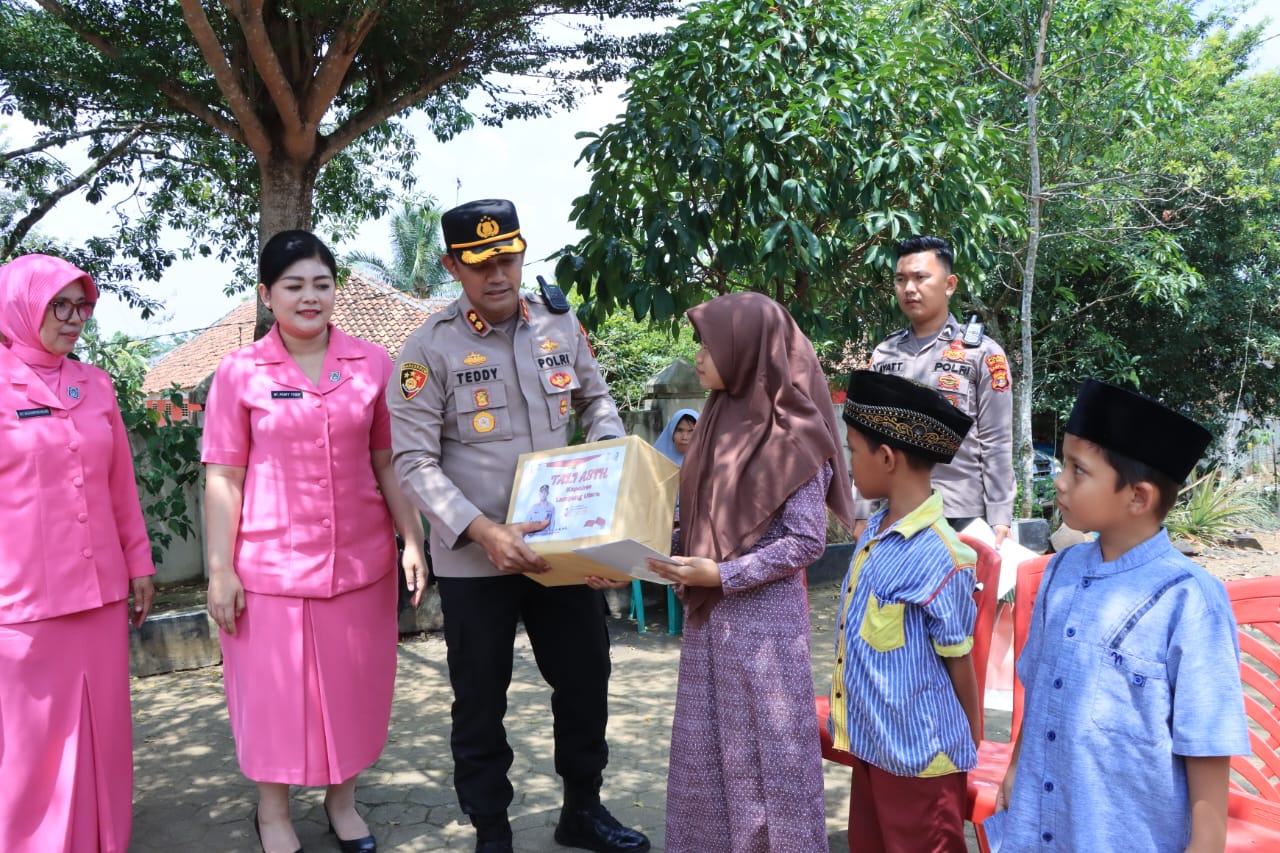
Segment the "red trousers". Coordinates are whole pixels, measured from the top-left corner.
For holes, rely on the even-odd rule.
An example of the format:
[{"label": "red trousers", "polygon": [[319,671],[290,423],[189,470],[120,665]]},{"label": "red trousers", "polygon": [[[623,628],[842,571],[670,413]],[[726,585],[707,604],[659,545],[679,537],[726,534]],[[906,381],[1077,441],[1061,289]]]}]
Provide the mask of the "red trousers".
[{"label": "red trousers", "polygon": [[851,853],[966,853],[967,848],[964,833],[964,815],[967,773],[956,773],[928,778],[896,776],[855,757],[852,774],[849,846]]}]

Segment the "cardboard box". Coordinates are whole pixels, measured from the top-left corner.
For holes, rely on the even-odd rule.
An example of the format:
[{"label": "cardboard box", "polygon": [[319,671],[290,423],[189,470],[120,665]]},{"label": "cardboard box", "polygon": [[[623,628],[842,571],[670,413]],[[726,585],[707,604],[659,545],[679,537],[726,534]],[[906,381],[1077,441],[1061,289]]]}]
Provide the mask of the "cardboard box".
[{"label": "cardboard box", "polygon": [[670,555],[674,510],[678,490],[679,468],[645,441],[633,436],[551,450],[520,455],[506,522],[547,521],[546,529],[526,535],[527,544],[553,567],[550,572],[528,576],[547,586],[578,584],[587,574],[627,581],[636,575],[615,569],[575,552],[576,549],[634,540],[663,555]]}]

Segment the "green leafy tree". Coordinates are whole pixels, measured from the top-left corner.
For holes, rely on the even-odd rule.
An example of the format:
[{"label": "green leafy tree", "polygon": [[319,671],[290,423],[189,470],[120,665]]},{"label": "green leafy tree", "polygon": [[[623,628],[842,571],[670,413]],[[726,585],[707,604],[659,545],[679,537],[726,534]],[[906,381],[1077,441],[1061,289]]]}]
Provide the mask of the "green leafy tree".
[{"label": "green leafy tree", "polygon": [[644,396],[646,383],[678,357],[692,362],[698,349],[687,322],[678,323],[674,333],[649,323],[634,320],[628,312],[615,312],[596,327],[591,338],[605,380],[620,410],[636,409]]},{"label": "green leafy tree", "polygon": [[865,317],[887,319],[891,304],[886,291],[893,242],[924,229],[952,237],[963,266],[976,271],[998,236],[1013,231],[1018,198],[1003,178],[1001,132],[974,115],[972,98],[945,80],[961,78],[964,69],[949,60],[944,37],[927,19],[910,18],[890,5],[839,0],[711,0],[690,8],[660,56],[631,72],[625,113],[601,132],[579,134],[589,140],[581,158],[592,174],[590,188],[574,202],[573,219],[588,235],[561,254],[556,277],[585,298],[586,318],[597,323],[617,306],[665,322],[708,296],[746,288],[765,293],[788,306],[808,332],[867,336]]},{"label": "green leafy tree", "polygon": [[[1184,0],[1039,0],[1035,2],[948,0],[936,8],[952,25],[960,55],[983,72],[971,85],[988,87],[983,107],[1009,131],[1008,172],[1024,195],[1025,225],[1019,238],[999,246],[1006,260],[996,272],[1006,287],[991,289],[999,296],[988,315],[1013,314],[1018,328],[1015,440],[1022,494],[1032,494],[1031,432],[1034,391],[1037,387],[1034,330],[1041,301],[1053,323],[1078,321],[1081,305],[1077,284],[1081,277],[1105,278],[1113,285],[1099,305],[1124,299],[1183,306],[1199,279],[1171,235],[1171,221],[1212,202],[1187,175],[1164,167],[1147,155],[1170,142],[1192,118],[1181,81],[1195,74],[1195,51],[1201,31]],[[1044,252],[1056,253],[1047,274],[1040,267]],[[1105,346],[1105,334],[1094,339]]]},{"label": "green leafy tree", "polygon": [[421,298],[457,294],[452,278],[439,261],[444,252],[441,225],[441,212],[432,196],[424,199],[404,201],[401,208],[391,216],[391,257],[389,261],[372,252],[353,252],[345,258],[346,263],[367,269],[392,286]]},{"label": "green leafy tree", "polygon": [[[258,241],[285,228],[312,228],[316,211],[346,211],[346,222],[382,213],[396,184],[406,184],[415,155],[414,140],[390,119],[414,109],[425,115],[438,139],[446,139],[479,121],[495,124],[572,106],[579,90],[617,76],[658,37],[612,35],[604,21],[667,14],[671,0],[564,0],[548,6],[508,0],[479,4],[328,0],[300,2],[161,0],[149,3],[93,0],[0,0],[0,79],[8,104],[50,132],[79,132],[96,124],[147,125],[141,140],[161,173],[185,178],[151,189],[142,222],[195,231],[201,252],[223,251],[243,261]],[[471,95],[486,101],[478,117],[463,103]],[[265,311],[259,313],[259,336],[270,323]]]},{"label": "green leafy tree", "polygon": [[1119,380],[1149,391],[1224,432],[1233,413],[1243,409],[1258,416],[1272,415],[1280,405],[1280,157],[1280,119],[1274,107],[1280,100],[1280,75],[1275,72],[1221,82],[1240,73],[1246,63],[1239,47],[1224,45],[1227,56],[1219,80],[1209,81],[1178,141],[1151,153],[1174,167],[1197,173],[1198,186],[1215,201],[1201,210],[1177,212],[1177,247],[1200,281],[1183,302],[1119,298],[1123,293],[1107,270],[1101,268],[1072,275],[1069,292],[1054,300],[1060,315],[1040,314],[1037,357],[1049,367],[1040,394],[1042,407],[1061,416],[1069,407],[1075,376],[1089,374]]}]

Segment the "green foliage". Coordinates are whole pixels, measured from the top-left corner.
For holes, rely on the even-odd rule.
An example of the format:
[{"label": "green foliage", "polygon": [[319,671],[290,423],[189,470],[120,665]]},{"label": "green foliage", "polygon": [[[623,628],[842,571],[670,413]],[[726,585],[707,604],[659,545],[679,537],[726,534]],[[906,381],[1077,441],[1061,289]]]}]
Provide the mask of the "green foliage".
[{"label": "green foliage", "polygon": [[638,322],[622,311],[607,317],[592,333],[592,343],[605,380],[615,401],[623,411],[637,408],[644,395],[644,384],[677,357],[692,361],[698,348],[687,322],[680,323],[673,333],[645,322]]},{"label": "green foliage", "polygon": [[888,3],[746,0],[713,0],[691,6],[660,56],[631,73],[625,115],[599,133],[579,134],[589,141],[581,156],[592,176],[589,191],[575,201],[572,218],[589,235],[562,252],[556,277],[586,299],[586,319],[598,323],[618,307],[667,323],[710,295],[746,289],[762,292],[787,305],[807,332],[863,337],[869,330],[865,318],[888,319],[891,245],[919,230],[945,234],[956,243],[962,270],[975,270],[988,258],[987,245],[1016,229],[1009,218],[1020,202],[1002,177],[1002,132],[976,116],[970,96],[945,80],[961,80],[966,70],[950,62],[937,26],[899,13]]},{"label": "green foliage", "polygon": [[456,295],[457,288],[453,286],[452,278],[439,261],[444,252],[441,224],[442,212],[433,196],[421,199],[404,201],[400,210],[393,214],[391,220],[391,243],[392,257],[389,261],[376,254],[365,252],[355,252],[348,255],[343,261],[357,267],[364,267],[392,286],[421,298],[437,296]]},{"label": "green foliage", "polygon": [[[20,113],[39,128],[36,144],[21,156],[0,156],[0,180],[23,190],[33,213],[70,191],[94,203],[130,200],[114,208],[120,219],[99,249],[113,248],[126,260],[117,277],[90,267],[108,283],[114,278],[157,277],[175,258],[157,242],[168,228],[189,235],[183,254],[217,257],[238,264],[241,285],[247,284],[259,237],[287,228],[312,228],[336,238],[351,233],[359,222],[383,214],[399,188],[411,186],[416,142],[394,119],[409,110],[420,110],[439,139],[448,139],[479,121],[491,124],[572,107],[579,91],[620,76],[628,64],[652,51],[657,35],[619,36],[610,26],[615,19],[650,19],[670,12],[671,0],[565,0],[552,8],[512,0],[467,5],[420,0],[372,3],[320,0],[299,3],[211,3],[194,0],[66,0],[60,3],[0,0],[0,113]],[[67,166],[67,146],[87,142],[93,169],[78,176]]]},{"label": "green foliage", "polygon": [[1165,522],[1169,534],[1203,542],[1223,542],[1237,529],[1269,529],[1276,524],[1276,516],[1260,487],[1255,483],[1241,479],[1229,480],[1221,478],[1215,469],[1208,472],[1184,491]]},{"label": "green foliage", "polygon": [[[184,489],[198,480],[200,430],[188,421],[174,421],[145,405],[142,386],[151,353],[148,343],[131,340],[118,332],[105,340],[98,335],[95,322],[90,321],[82,334],[79,353],[84,360],[108,372],[112,378],[122,416],[133,450],[135,471],[154,559],[158,563],[164,549],[177,537],[187,539],[195,534],[190,508],[187,504]],[[176,385],[167,396],[174,407],[181,407],[184,401]]]}]

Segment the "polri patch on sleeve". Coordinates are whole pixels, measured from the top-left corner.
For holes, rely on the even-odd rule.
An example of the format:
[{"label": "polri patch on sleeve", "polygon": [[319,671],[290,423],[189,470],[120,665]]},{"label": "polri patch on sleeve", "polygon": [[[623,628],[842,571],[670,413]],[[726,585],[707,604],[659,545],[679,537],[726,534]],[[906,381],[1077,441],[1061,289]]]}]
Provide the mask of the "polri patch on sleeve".
[{"label": "polri patch on sleeve", "polygon": [[409,400],[416,396],[424,386],[429,374],[428,368],[424,365],[413,362],[405,362],[400,369],[400,386],[403,398]]},{"label": "polri patch on sleeve", "polygon": [[1001,354],[993,354],[986,357],[985,361],[991,376],[991,386],[993,390],[1001,392],[1008,390],[1010,386],[1008,365],[1006,357]]}]

